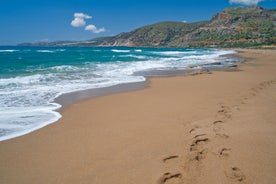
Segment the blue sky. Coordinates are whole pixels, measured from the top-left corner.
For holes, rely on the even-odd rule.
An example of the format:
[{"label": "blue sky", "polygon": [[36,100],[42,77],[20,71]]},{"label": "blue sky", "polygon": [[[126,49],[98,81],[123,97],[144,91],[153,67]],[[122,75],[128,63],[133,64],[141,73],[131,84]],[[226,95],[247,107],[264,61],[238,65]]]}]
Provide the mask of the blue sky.
[{"label": "blue sky", "polygon": [[225,8],[239,6],[246,4],[258,4],[263,7],[268,8],[276,8],[276,0],[265,0],[258,2],[261,0],[0,0],[0,45],[10,45],[25,42],[50,41],[63,40],[85,40],[97,37],[115,35],[122,32],[130,31],[141,26],[163,21],[184,21],[191,22],[210,19],[214,14],[219,12]]}]

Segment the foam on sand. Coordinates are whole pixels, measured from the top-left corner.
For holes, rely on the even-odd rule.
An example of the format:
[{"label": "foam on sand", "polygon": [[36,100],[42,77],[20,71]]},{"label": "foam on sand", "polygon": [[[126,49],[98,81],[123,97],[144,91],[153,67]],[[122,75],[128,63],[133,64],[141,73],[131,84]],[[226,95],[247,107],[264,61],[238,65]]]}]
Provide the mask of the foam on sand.
[{"label": "foam on sand", "polygon": [[[60,118],[60,114],[55,112],[61,105],[53,103],[56,98],[63,94],[90,89],[103,88],[123,84],[146,81],[144,74],[153,75],[155,71],[169,71],[173,72],[177,70],[188,68],[192,66],[202,67],[202,65],[217,62],[225,63],[232,62],[231,58],[221,57],[225,54],[233,53],[232,51],[210,50],[190,50],[180,49],[180,50],[148,48],[143,49],[129,48],[52,48],[45,48],[37,50],[37,48],[24,49],[20,49],[7,50],[11,56],[7,58],[4,52],[0,57],[11,60],[3,63],[1,70],[4,75],[0,80],[0,140],[2,140],[22,135],[56,121]],[[9,63],[10,65],[5,68]]]}]

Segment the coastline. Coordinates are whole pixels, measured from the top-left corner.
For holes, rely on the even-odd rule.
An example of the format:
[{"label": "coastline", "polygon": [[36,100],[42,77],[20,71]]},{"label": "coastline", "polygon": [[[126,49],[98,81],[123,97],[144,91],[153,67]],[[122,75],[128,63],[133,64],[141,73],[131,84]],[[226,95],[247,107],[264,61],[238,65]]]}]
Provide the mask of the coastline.
[{"label": "coastline", "polygon": [[[231,58],[233,64],[229,64],[220,62],[200,65],[191,66],[190,68],[181,69],[177,70],[164,70],[162,71],[152,70],[134,74],[135,75],[140,75],[146,78],[146,80],[139,82],[125,83],[107,87],[99,88],[95,88],[77,91],[63,94],[54,99],[53,103],[58,103],[62,107],[55,111],[60,112],[65,108],[70,105],[85,100],[103,96],[134,91],[142,89],[149,87],[149,84],[152,78],[156,78],[186,76],[192,75],[209,74],[216,71],[239,71],[238,65],[245,62],[245,59],[238,56],[238,53],[234,53],[230,54],[221,55],[220,57],[225,57],[225,59]],[[198,66],[204,67],[200,69],[197,69]],[[235,49],[228,49],[231,51],[235,51]],[[225,50],[224,48],[220,50]]]},{"label": "coastline", "polygon": [[[113,54],[118,53],[119,61],[122,56],[127,60],[135,58],[143,58],[147,60],[141,66],[141,62],[129,63],[124,63],[122,67],[120,62],[114,62],[115,66],[121,68],[122,73],[131,71],[132,75],[126,74],[123,78],[120,71],[117,71],[118,75],[114,73],[115,70],[104,63],[99,66],[97,62],[88,66],[75,68],[70,66],[64,65],[54,67],[46,68],[45,75],[32,75],[26,78],[21,77],[16,81],[20,87],[26,80],[30,82],[16,90],[20,91],[23,88],[30,89],[24,94],[15,92],[13,96],[8,96],[1,101],[4,107],[6,103],[11,103],[12,108],[14,106],[16,114],[12,114],[8,111],[4,109],[3,114],[7,113],[11,115],[4,116],[1,122],[0,141],[22,136],[56,122],[61,116],[60,111],[68,105],[93,97],[134,90],[147,86],[147,78],[152,77],[163,77],[185,75],[192,73],[192,75],[207,73],[211,73],[211,70],[235,70],[236,66],[235,62],[239,60],[233,57],[235,53],[233,50],[205,49],[201,50],[177,49],[173,51],[170,49],[166,50],[146,49],[140,57],[143,50],[139,49],[123,48],[119,47],[120,49],[115,48],[107,51]],[[43,50],[26,50],[29,52],[56,53],[58,58],[61,59],[60,52],[66,57],[66,53],[74,52],[79,50],[54,49],[56,48]],[[18,103],[23,103],[25,107],[30,107],[26,113],[24,108],[17,107]],[[149,54],[158,55],[156,60],[151,61],[151,57],[145,56]],[[12,52],[22,52],[21,47],[16,50],[12,50]],[[195,54],[195,57],[190,58],[189,51]],[[91,49],[97,53],[101,50],[93,48]],[[39,80],[45,81],[42,88]],[[9,90],[9,84],[3,88]],[[13,100],[17,98],[20,99],[17,103]],[[127,54],[132,51],[134,55]],[[86,54],[89,49],[84,49]],[[57,77],[51,77],[53,73]],[[20,126],[27,124],[31,126]],[[116,77],[109,77],[110,74]],[[37,104],[42,104],[37,108]],[[82,70],[87,71],[83,74]],[[67,58],[68,63],[71,60]],[[8,79],[5,84],[9,83]],[[49,71],[52,74],[48,75]],[[176,60],[180,61],[174,62]]]},{"label": "coastline", "polygon": [[217,71],[210,75],[206,75],[167,77],[153,77],[149,79],[148,87],[133,91],[108,95],[80,101],[67,106],[61,110],[63,118],[57,122],[27,135],[10,140],[0,142],[0,183],[157,183],[233,183],[237,182],[248,183],[275,183],[276,179],[274,175],[276,149],[275,134],[276,130],[275,119],[275,68],[275,51],[267,50],[240,50],[239,55],[247,59],[248,63],[240,65],[240,71],[233,72]]}]

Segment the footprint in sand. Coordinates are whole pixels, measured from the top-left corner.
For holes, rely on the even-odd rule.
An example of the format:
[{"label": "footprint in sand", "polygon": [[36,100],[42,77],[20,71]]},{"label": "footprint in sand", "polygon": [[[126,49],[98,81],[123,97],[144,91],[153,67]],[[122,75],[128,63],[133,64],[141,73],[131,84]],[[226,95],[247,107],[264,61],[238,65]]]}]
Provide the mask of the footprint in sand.
[{"label": "footprint in sand", "polygon": [[224,133],[216,133],[216,136],[224,139],[228,139],[229,137],[230,136]]},{"label": "footprint in sand", "polygon": [[165,163],[173,159],[179,158],[179,156],[177,155],[171,155],[173,156],[169,156],[162,159],[163,162]]},{"label": "footprint in sand", "polygon": [[213,130],[216,135],[222,134],[222,133],[224,129],[222,126],[222,124],[225,122],[221,120],[217,120],[213,122]]},{"label": "footprint in sand", "polygon": [[250,95],[254,97],[255,96],[261,91],[264,89],[266,89],[266,88],[271,86],[275,81],[276,80],[268,80],[270,81],[265,81],[258,84],[257,86],[250,89],[251,91]]},{"label": "footprint in sand", "polygon": [[199,135],[195,135],[194,138],[198,138],[199,137],[207,135],[205,134],[197,134]]},{"label": "footprint in sand", "polygon": [[197,146],[201,144],[202,143],[208,142],[209,140],[209,138],[205,138],[207,137],[203,138],[197,137],[190,146],[190,151],[192,151],[197,150]]},{"label": "footprint in sand", "polygon": [[195,132],[195,128],[193,128],[188,132],[191,133]]},{"label": "footprint in sand", "polygon": [[164,173],[162,177],[159,179],[157,183],[160,184],[180,184],[182,180],[182,175],[181,173],[177,173],[173,174],[169,172],[165,173]]},{"label": "footprint in sand", "polygon": [[196,132],[200,127],[196,125],[194,125],[194,127],[189,130],[190,135],[191,134]]},{"label": "footprint in sand", "polygon": [[213,122],[214,125],[223,123],[223,121],[221,120],[217,120]]},{"label": "footprint in sand", "polygon": [[205,158],[207,154],[208,150],[207,152],[207,149],[204,149],[196,153],[195,160],[199,161]]},{"label": "footprint in sand", "polygon": [[246,177],[245,176],[241,170],[240,168],[236,167],[232,167],[227,171],[226,172],[226,176],[232,180],[236,181],[241,182],[245,181]]},{"label": "footprint in sand", "polygon": [[214,125],[213,130],[216,134],[220,133],[225,129],[223,127],[219,126],[215,126]]},{"label": "footprint in sand", "polygon": [[229,155],[231,151],[231,149],[229,148],[223,148],[219,151],[219,155],[225,157],[225,156],[229,156]]},{"label": "footprint in sand", "polygon": [[231,111],[229,107],[227,106],[222,105],[220,109],[221,110],[216,111],[219,112],[217,113],[223,116],[228,119],[231,118]]}]

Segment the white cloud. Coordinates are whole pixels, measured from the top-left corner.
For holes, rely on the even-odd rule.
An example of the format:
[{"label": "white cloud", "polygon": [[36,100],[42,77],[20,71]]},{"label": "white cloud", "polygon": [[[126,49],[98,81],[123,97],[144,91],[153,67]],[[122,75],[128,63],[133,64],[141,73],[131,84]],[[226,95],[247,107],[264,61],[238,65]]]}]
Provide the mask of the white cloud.
[{"label": "white cloud", "polygon": [[252,5],[256,5],[260,2],[265,0],[229,0],[230,3],[233,4],[231,3],[237,4]]},{"label": "white cloud", "polygon": [[74,20],[71,21],[71,25],[74,27],[82,27],[86,25],[86,23],[85,19],[90,19],[93,17],[83,13],[74,13]]},{"label": "white cloud", "polygon": [[76,19],[72,20],[71,25],[74,27],[80,27],[85,26],[86,22],[85,23],[84,19],[78,18],[74,18]]},{"label": "white cloud", "polygon": [[71,22],[71,26],[76,27],[82,27],[87,26],[85,28],[86,31],[92,31],[92,32],[97,34],[98,33],[105,32],[105,28],[100,28],[98,29],[95,25],[91,24],[86,26],[86,20],[87,19],[91,19],[92,17],[92,16],[82,13],[74,13],[74,18]]},{"label": "white cloud", "polygon": [[74,13],[74,17],[77,18],[87,19],[91,19],[93,17],[88,15],[87,14],[81,13]]},{"label": "white cloud", "polygon": [[97,27],[95,25],[91,24],[89,26],[88,24],[85,28],[86,31],[92,31],[94,33],[98,33],[105,32],[105,28],[101,28],[97,29]]}]

